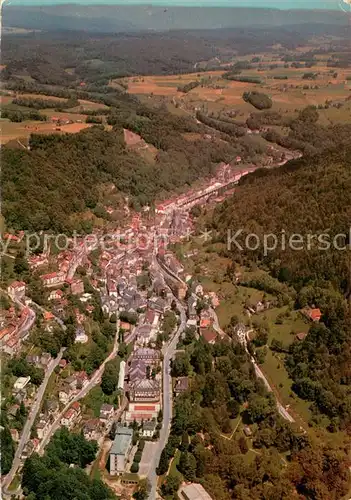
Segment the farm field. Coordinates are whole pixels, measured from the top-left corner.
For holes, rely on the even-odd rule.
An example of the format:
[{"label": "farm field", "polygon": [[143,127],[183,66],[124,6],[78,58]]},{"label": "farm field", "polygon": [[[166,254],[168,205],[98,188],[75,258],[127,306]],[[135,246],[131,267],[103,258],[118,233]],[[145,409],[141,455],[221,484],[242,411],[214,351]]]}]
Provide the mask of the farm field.
[{"label": "farm field", "polygon": [[6,120],[0,120],[1,144],[5,144],[10,141],[15,139],[28,138],[33,133],[51,134],[56,133],[60,134],[67,133],[77,133],[82,130],[92,126],[92,124],[82,123],[73,123],[64,125],[57,127],[53,123],[47,122],[43,122],[25,121],[17,123]]},{"label": "farm field", "polygon": [[[246,119],[252,111],[257,111],[250,104],[243,101],[242,96],[245,91],[257,91],[266,93],[273,99],[273,106],[271,110],[290,114],[309,105],[324,106],[327,100],[333,103],[343,103],[341,110],[332,107],[320,110],[320,123],[326,125],[332,123],[344,123],[351,119],[351,112],[349,98],[351,94],[351,81],[346,78],[351,78],[351,70],[347,69],[332,70],[325,65],[325,61],[319,61],[311,68],[285,68],[283,61],[272,61],[272,55],[268,54],[261,59],[261,69],[258,65],[250,70],[243,70],[239,76],[260,78],[261,84],[255,84],[228,80],[223,78],[223,74],[229,68],[223,68],[223,71],[209,71],[181,75],[161,76],[144,76],[127,78],[122,81],[128,84],[127,92],[141,97],[146,95],[155,98],[163,97],[167,104],[177,104],[176,110],[180,109],[193,113],[198,109],[205,108],[208,113],[215,113],[234,108],[242,119]],[[186,93],[178,91],[177,87],[197,80],[200,85]],[[312,79],[302,78],[308,73],[315,75]],[[119,80],[113,80],[110,85],[117,86]]]},{"label": "farm field", "polygon": [[[25,139],[29,137],[31,133],[41,133],[45,134],[56,133],[77,133],[94,125],[86,122],[86,115],[84,112],[98,110],[96,109],[105,110],[109,108],[106,105],[86,100],[80,100],[78,106],[64,111],[57,111],[52,108],[39,109],[40,114],[45,115],[49,121],[43,122],[31,120],[24,120],[21,122],[12,122],[7,119],[0,120],[1,138],[0,144],[5,144],[12,140],[21,138]],[[13,103],[15,97],[14,93],[9,91],[7,95],[1,96],[1,104],[4,109],[14,112],[28,113],[34,109],[25,106],[21,106]],[[42,100],[65,102],[66,99],[48,95],[25,93],[17,96],[32,99],[44,99]],[[103,115],[102,119],[105,124],[105,118]]]}]

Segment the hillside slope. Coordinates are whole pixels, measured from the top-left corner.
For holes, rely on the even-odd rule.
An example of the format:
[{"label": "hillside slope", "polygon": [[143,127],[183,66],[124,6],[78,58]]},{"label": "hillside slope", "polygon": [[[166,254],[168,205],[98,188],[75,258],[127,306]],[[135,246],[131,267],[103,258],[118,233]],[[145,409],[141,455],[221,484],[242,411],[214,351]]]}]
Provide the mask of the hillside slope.
[{"label": "hillside slope", "polygon": [[[351,218],[350,194],[351,190],[351,148],[345,148],[327,152],[321,155],[293,161],[278,169],[258,171],[244,179],[233,197],[215,211],[213,225],[224,235],[229,227],[234,233],[238,228],[243,230],[239,239],[243,245],[246,235],[254,231],[260,238],[260,247],[255,251],[240,252],[235,244],[231,246],[235,257],[241,253],[245,258],[255,259],[269,265],[270,269],[277,275],[284,274],[287,280],[298,288],[306,282],[313,280],[332,280],[339,289],[346,292],[350,286],[346,271],[347,259],[346,251],[341,251],[334,248],[323,250],[326,245],[315,239],[308,246],[308,235],[330,234],[330,242],[336,234],[345,234],[349,239],[349,222]],[[291,234],[300,234],[304,241],[302,250],[295,250],[288,245],[285,251],[280,243],[277,249],[264,255],[263,242],[264,235],[275,234],[281,243],[284,230],[287,243]],[[269,240],[269,246],[273,243],[273,236]],[[337,246],[343,246],[341,239]]]},{"label": "hillside slope", "polygon": [[[288,371],[294,382],[293,389],[302,398],[313,402],[312,409],[315,414],[321,414],[330,421],[328,426],[331,430],[337,427],[351,431],[351,371],[350,311],[348,301],[344,298],[350,296],[351,286],[350,247],[351,193],[351,148],[336,150],[315,157],[293,161],[279,169],[268,171],[258,171],[248,176],[236,191],[234,196],[215,211],[212,222],[213,226],[225,239],[229,228],[234,235],[237,230],[243,231],[237,239],[242,248],[242,252],[233,241],[228,255],[232,256],[234,261],[248,264],[254,262],[261,268],[269,270],[271,275],[295,288],[295,308],[299,309],[306,306],[319,307],[322,313],[322,323],[311,326],[310,332],[302,342],[295,341],[290,347],[285,363]],[[274,238],[272,234],[277,236],[278,241],[276,250],[263,249],[264,234],[271,248]],[[256,237],[250,236],[249,245],[245,245],[245,238],[251,233],[257,235],[260,244],[258,250],[249,250],[256,245]],[[253,284],[268,292],[267,283]],[[286,239],[285,249],[282,244],[282,230]],[[333,238],[342,233],[346,238]],[[293,235],[293,244],[288,242]],[[331,244],[327,250],[327,243]]]},{"label": "hillside slope", "polygon": [[267,8],[223,7],[199,7],[136,5],[69,5],[11,6],[4,6],[3,19],[4,26],[15,26],[24,28],[48,30],[55,29],[81,29],[97,32],[122,32],[133,30],[152,30],[211,29],[250,26],[265,26],[298,25],[302,23],[347,24],[347,17],[341,11],[313,10],[283,10]]}]

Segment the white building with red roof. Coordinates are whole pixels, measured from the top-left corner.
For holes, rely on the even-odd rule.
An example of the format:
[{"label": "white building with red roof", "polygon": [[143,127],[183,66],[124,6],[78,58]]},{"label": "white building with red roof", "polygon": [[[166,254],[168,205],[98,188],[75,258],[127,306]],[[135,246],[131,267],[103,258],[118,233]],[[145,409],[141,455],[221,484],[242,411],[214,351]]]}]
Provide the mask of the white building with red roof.
[{"label": "white building with red roof", "polygon": [[7,291],[11,298],[20,300],[25,296],[26,286],[25,282],[21,281],[13,281],[8,287]]}]

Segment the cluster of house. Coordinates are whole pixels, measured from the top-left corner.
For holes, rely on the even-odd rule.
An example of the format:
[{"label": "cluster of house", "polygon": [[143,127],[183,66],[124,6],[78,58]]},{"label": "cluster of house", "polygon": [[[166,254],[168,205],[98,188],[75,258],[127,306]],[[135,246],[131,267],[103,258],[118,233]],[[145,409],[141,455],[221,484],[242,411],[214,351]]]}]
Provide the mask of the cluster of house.
[{"label": "cluster of house", "polygon": [[197,202],[202,198],[205,198],[221,189],[229,184],[236,184],[241,178],[257,168],[255,165],[249,166],[244,170],[238,171],[237,167],[242,161],[241,157],[237,156],[231,164],[229,164],[222,162],[217,166],[214,177],[207,181],[206,186],[196,190],[192,189],[186,193],[172,198],[161,203],[156,206],[156,214],[171,214],[178,209],[184,207],[189,207]]},{"label": "cluster of house", "polygon": [[[71,375],[65,379],[63,385],[60,389],[59,394],[59,399],[61,403],[65,405],[82,389],[89,383],[89,377],[85,371],[79,371],[81,372],[76,372]],[[61,360],[62,364],[60,364],[60,368],[64,367],[65,360]]]},{"label": "cluster of house", "polygon": [[251,314],[258,314],[272,307],[272,305],[271,301],[263,300],[262,301],[258,301],[254,303],[249,303],[245,305],[245,309]]},{"label": "cluster of house", "polygon": [[114,406],[110,404],[104,403],[101,407],[100,411],[99,418],[94,418],[84,422],[83,429],[82,428],[85,439],[90,440],[94,440],[99,441],[104,435],[111,427],[114,420],[115,414],[115,410]]},{"label": "cluster of house", "polygon": [[[213,344],[216,342],[219,334],[214,327],[214,317],[211,308],[215,309],[219,304],[220,302],[216,293],[214,292],[210,292],[205,294],[202,285],[194,282],[192,286],[193,293],[189,296],[187,306],[187,312],[188,318],[187,323],[187,327],[192,328],[208,343]],[[199,297],[204,301],[207,306],[198,312],[197,306],[198,306]]]},{"label": "cluster of house", "polygon": [[29,327],[33,322],[35,317],[33,311],[25,305],[25,300],[26,284],[21,281],[13,281],[8,287],[7,292],[10,297],[16,304],[10,306],[8,310],[4,309],[0,311],[0,343],[2,350],[8,354],[13,355],[19,351],[22,341],[26,339],[29,333]]}]

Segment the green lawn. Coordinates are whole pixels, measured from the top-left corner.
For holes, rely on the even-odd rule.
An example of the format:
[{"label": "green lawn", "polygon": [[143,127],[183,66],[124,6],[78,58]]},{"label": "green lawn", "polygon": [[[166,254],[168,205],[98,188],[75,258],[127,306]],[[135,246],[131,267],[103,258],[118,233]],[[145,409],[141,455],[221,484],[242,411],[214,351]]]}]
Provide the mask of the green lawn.
[{"label": "green lawn", "polygon": [[14,477],[14,478],[10,484],[8,489],[11,491],[15,491],[20,486],[21,482],[20,476],[16,474]]},{"label": "green lawn", "polygon": [[[267,321],[270,327],[268,343],[270,344],[273,338],[282,341],[284,345],[288,345],[292,343],[296,334],[302,332],[308,333],[310,325],[302,316],[298,311],[291,311],[288,313],[288,306],[278,308],[272,308],[260,314],[253,316],[253,320],[257,318]],[[276,324],[276,320],[279,315],[289,313],[282,320],[282,324]]]},{"label": "green lawn", "polygon": [[183,476],[180,471],[176,468],[179,463],[181,453],[180,450],[177,449],[174,457],[171,464],[169,473],[170,475],[174,475],[180,477],[181,480],[183,480]]},{"label": "green lawn", "polygon": [[311,419],[311,413],[309,409],[310,403],[299,398],[293,392],[291,388],[292,384],[292,381],[289,377],[284,365],[284,354],[278,353],[273,353],[269,348],[262,368],[268,380],[279,395],[280,402],[285,406],[290,405],[292,413],[296,412],[297,414],[292,414],[298,423],[298,416],[300,416],[305,424]]}]

